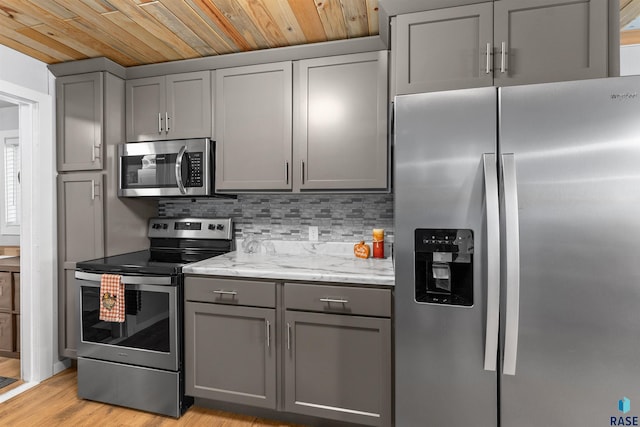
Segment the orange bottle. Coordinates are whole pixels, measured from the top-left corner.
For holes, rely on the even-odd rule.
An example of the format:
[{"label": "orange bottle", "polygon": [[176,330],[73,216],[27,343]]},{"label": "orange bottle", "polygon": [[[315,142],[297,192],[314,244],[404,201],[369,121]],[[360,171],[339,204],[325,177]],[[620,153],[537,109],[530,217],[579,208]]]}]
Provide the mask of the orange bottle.
[{"label": "orange bottle", "polygon": [[384,229],[373,229],[373,258],[384,258]]}]

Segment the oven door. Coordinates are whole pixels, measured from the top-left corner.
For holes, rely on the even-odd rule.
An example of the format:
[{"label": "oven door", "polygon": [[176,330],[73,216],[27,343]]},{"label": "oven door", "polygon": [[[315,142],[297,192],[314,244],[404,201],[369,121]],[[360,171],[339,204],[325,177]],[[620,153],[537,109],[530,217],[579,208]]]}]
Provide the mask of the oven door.
[{"label": "oven door", "polygon": [[119,181],[118,196],[147,196],[161,197],[166,196],[197,196],[210,195],[212,188],[212,144],[209,138],[122,144],[118,145],[119,167]]},{"label": "oven door", "polygon": [[163,276],[120,276],[125,286],[125,321],[121,323],[99,320],[100,302],[100,288],[101,274],[76,271],[75,276],[79,294],[79,311],[80,333],[78,344],[78,356],[147,367],[178,371],[180,350],[179,331],[181,331],[177,277]]}]

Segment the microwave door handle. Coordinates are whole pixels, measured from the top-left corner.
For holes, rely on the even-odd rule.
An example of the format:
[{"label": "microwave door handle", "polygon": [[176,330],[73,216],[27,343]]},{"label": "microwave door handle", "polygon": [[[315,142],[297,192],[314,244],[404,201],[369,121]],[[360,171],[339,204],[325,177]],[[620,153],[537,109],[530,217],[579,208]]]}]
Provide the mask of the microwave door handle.
[{"label": "microwave door handle", "polygon": [[181,194],[186,194],[186,190],[183,183],[182,174],[182,164],[185,153],[187,149],[187,145],[181,147],[179,151],[176,159],[175,174],[177,184]]}]

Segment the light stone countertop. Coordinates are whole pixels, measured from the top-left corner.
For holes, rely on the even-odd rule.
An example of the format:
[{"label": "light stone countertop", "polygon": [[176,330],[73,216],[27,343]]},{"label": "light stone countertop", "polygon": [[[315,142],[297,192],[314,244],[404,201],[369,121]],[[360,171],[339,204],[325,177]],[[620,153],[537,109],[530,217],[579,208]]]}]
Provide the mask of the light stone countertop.
[{"label": "light stone countertop", "polygon": [[385,254],[389,257],[382,259],[361,259],[353,256],[353,243],[278,241],[256,240],[244,241],[238,240],[236,245],[238,250],[209,259],[186,265],[183,269],[183,273],[216,276],[273,279],[286,281],[287,280],[363,284],[383,286],[394,286],[395,281],[393,263],[390,253],[390,244],[385,249]]}]

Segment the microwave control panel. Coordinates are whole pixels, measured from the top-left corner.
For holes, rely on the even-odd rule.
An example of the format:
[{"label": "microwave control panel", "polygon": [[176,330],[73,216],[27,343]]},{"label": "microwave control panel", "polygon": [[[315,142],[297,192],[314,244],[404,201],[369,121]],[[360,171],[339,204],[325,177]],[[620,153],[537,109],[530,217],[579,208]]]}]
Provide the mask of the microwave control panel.
[{"label": "microwave control panel", "polygon": [[189,171],[188,187],[203,187],[203,152],[195,152],[193,153],[189,153],[188,161],[190,166]]}]

